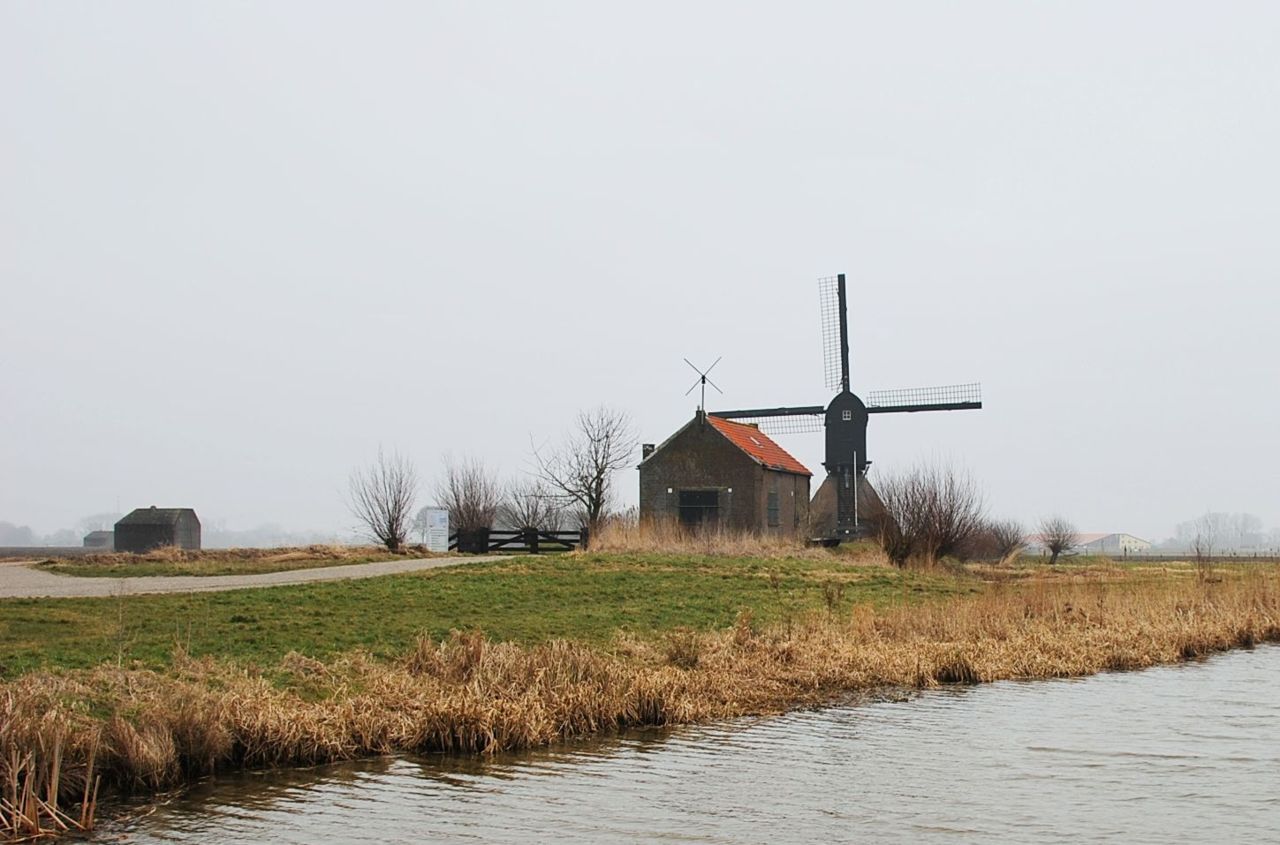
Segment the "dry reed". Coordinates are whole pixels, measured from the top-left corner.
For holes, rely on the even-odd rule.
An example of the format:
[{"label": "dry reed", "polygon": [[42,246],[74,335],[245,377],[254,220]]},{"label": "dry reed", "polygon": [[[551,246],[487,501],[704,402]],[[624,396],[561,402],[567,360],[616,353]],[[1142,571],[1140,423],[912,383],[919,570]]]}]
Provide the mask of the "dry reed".
[{"label": "dry reed", "polygon": [[[49,704],[45,701],[22,700],[8,689],[0,698],[0,836],[7,841],[19,841],[74,831],[89,831],[93,826],[100,778],[94,773],[99,737],[92,726],[82,727],[69,740],[70,726],[64,715],[55,710],[32,707],[34,703]],[[68,749],[75,760],[69,764],[63,762]]]},{"label": "dry reed", "polygon": [[443,641],[422,639],[400,660],[386,663],[359,652],[325,663],[292,653],[267,673],[223,662],[178,658],[168,674],[106,666],[90,671],[29,674],[0,686],[0,824],[10,838],[65,826],[91,823],[97,776],[117,792],[159,790],[219,769],[307,764],[401,751],[491,753],[631,726],[675,724],[818,704],[857,690],[1083,675],[1108,670],[1140,668],[1280,639],[1280,568],[1230,572],[1212,583],[1189,575],[992,583],[984,593],[931,604],[854,608],[850,614],[817,613],[785,628],[758,630],[746,611],[729,630],[715,632],[675,631],[656,641],[620,637],[609,651],[564,641],[531,646],[491,642],[478,633],[456,633]]},{"label": "dry reed", "polygon": [[620,520],[609,520],[591,537],[590,550],[594,553],[631,553],[763,558],[830,558],[832,550],[808,545],[802,536],[782,534],[769,535],[717,527],[692,528],[671,520]]}]

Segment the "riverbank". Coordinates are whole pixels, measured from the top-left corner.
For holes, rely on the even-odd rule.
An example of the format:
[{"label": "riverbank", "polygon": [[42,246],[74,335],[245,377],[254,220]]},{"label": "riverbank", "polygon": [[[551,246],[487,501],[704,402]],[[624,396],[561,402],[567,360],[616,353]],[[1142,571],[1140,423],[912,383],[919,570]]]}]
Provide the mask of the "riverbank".
[{"label": "riverbank", "polygon": [[611,733],[520,751],[489,755],[397,754],[311,767],[221,773],[148,806],[146,814],[113,825],[104,813],[101,833],[139,845],[178,845],[333,842],[356,830],[369,842],[396,841],[407,831],[428,831],[435,845],[543,842],[584,845],[606,842],[843,842],[855,831],[859,841],[952,845],[957,840],[989,842],[1268,842],[1275,838],[1274,775],[1280,765],[1280,645],[1263,645],[1169,666],[1067,679],[861,694],[783,714]]},{"label": "riverbank", "polygon": [[[399,751],[485,752],[526,747],[629,726],[683,723],[820,704],[852,691],[1024,678],[1063,677],[1150,666],[1280,638],[1280,567],[1227,567],[1208,574],[1187,567],[1139,568],[1099,565],[1055,570],[1033,567],[911,573],[837,558],[751,561],[577,556],[555,561],[510,561],[418,577],[455,598],[478,586],[494,606],[478,616],[508,621],[536,600],[551,620],[523,623],[516,637],[472,625],[470,633],[429,634],[394,650],[389,636],[381,649],[295,649],[278,653],[298,632],[275,622],[261,634],[272,647],[196,651],[182,646],[132,663],[121,660],[80,669],[73,639],[43,653],[43,668],[19,673],[0,687],[0,760],[31,755],[25,772],[0,772],[0,784],[9,795],[30,781],[35,791],[79,808],[98,774],[109,789],[152,792],[216,770],[315,763]],[[533,593],[559,581],[583,591],[573,605],[562,591],[522,602],[503,591],[522,579]],[[284,619],[315,597],[270,589]],[[595,589],[624,575],[636,590],[604,603]],[[634,617],[639,603],[651,617],[649,626],[615,624]],[[571,632],[557,639],[555,621]],[[398,588],[383,596],[392,608]]]}]

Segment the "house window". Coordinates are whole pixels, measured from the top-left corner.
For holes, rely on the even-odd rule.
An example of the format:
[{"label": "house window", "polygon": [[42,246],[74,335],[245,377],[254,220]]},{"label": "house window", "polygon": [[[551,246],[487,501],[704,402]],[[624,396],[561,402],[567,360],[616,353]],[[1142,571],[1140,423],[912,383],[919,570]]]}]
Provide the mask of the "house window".
[{"label": "house window", "polygon": [[852,410],[842,410],[842,421],[852,421]]},{"label": "house window", "polygon": [[719,515],[719,493],[715,490],[680,490],[678,505],[680,524],[691,527],[701,527],[718,525]]},{"label": "house window", "polygon": [[767,507],[767,524],[769,528],[780,527],[780,510],[779,495],[776,490],[768,492]]}]

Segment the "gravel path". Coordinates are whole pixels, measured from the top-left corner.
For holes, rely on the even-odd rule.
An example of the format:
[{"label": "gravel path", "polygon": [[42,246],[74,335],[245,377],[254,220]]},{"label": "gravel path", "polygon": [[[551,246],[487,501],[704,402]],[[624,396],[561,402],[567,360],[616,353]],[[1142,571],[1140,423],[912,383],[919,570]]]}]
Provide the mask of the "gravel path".
[{"label": "gravel path", "polygon": [[67,576],[34,569],[31,562],[0,562],[0,598],[69,597],[98,597],[130,594],[216,591],[317,582],[368,578],[500,559],[499,555],[399,560],[245,575],[203,576],[155,576],[120,578]]}]

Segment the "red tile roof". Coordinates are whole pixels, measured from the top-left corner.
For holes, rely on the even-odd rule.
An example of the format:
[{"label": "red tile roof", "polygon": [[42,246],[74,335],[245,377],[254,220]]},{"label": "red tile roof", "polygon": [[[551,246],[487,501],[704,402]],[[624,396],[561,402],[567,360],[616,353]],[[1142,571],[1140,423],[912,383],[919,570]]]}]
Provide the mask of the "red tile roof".
[{"label": "red tile roof", "polygon": [[735,445],[758,462],[771,469],[810,476],[813,475],[808,469],[756,427],[708,415],[707,419],[715,428]]}]

